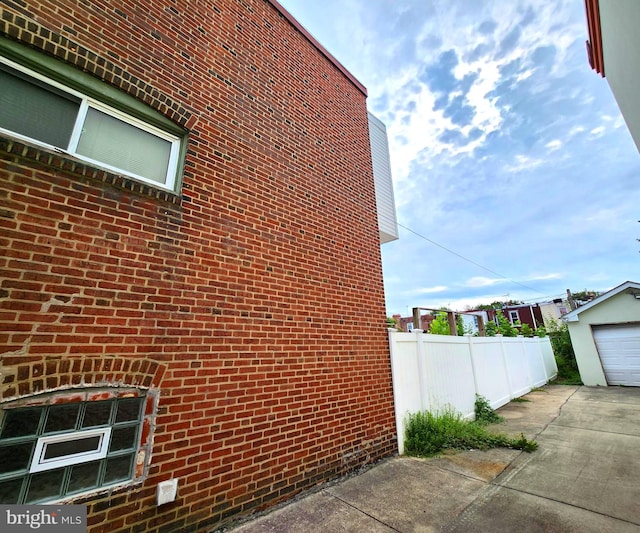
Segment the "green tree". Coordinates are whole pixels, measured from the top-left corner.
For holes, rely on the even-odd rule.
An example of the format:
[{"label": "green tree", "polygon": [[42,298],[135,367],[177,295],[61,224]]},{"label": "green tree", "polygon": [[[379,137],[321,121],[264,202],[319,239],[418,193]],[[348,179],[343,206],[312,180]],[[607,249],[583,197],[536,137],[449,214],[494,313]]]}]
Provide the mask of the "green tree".
[{"label": "green tree", "polygon": [[563,322],[561,323],[554,319],[552,319],[547,330],[551,343],[558,368],[558,382],[569,384],[582,384],[567,324]]},{"label": "green tree", "polygon": [[524,336],[525,337],[532,337],[534,336],[534,332],[530,325],[526,323],[520,325],[520,334]]},{"label": "green tree", "polygon": [[497,324],[493,321],[488,321],[485,325],[485,336],[494,337],[498,333],[499,333]]},{"label": "green tree", "polygon": [[400,326],[399,328],[397,320],[391,317],[387,317],[386,321],[387,323],[387,328],[394,328],[400,331]]},{"label": "green tree", "polygon": [[505,337],[516,337],[518,334],[518,329],[512,326],[508,319],[504,316],[502,312],[497,313],[498,324],[498,328],[499,332]]},{"label": "green tree", "polygon": [[450,335],[450,331],[447,312],[440,312],[436,313],[436,318],[432,321],[430,326],[429,333],[433,334],[444,335]]},{"label": "green tree", "polygon": [[506,301],[495,301],[490,304],[481,304],[477,306],[472,306],[468,308],[478,310],[494,310],[501,309],[506,306],[510,306],[517,305],[525,303],[517,300],[508,300]]}]

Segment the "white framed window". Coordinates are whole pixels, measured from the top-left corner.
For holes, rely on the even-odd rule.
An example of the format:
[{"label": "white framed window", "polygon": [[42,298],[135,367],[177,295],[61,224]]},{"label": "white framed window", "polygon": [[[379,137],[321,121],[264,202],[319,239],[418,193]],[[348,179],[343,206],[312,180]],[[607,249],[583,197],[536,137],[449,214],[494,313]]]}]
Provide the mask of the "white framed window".
[{"label": "white framed window", "polygon": [[94,401],[74,401],[3,409],[0,424],[0,504],[29,504],[50,502],[129,482],[135,478],[135,460],[139,449],[141,428],[144,415],[145,396],[127,396]]},{"label": "white framed window", "polygon": [[82,431],[69,434],[41,437],[36,442],[35,450],[29,472],[38,472],[100,459],[106,458],[111,431],[111,427],[96,430]]},{"label": "white framed window", "polygon": [[23,140],[69,155],[93,165],[172,191],[176,188],[182,138],[119,110],[5,58],[0,57],[0,131]]},{"label": "white framed window", "polygon": [[509,319],[512,325],[519,321],[519,314],[517,310],[510,310],[509,313]]}]

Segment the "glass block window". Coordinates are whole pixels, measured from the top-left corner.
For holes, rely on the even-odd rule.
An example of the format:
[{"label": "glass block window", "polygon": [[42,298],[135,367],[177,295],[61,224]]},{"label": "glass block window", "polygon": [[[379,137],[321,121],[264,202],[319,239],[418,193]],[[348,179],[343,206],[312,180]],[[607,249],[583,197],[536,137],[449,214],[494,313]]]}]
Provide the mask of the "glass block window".
[{"label": "glass block window", "polygon": [[138,449],[145,396],[82,402],[76,402],[12,408],[5,409],[0,426],[0,504],[28,504],[49,502],[132,480],[134,476],[135,460]]},{"label": "glass block window", "polygon": [[166,189],[175,190],[182,138],[85,95],[4,58],[0,58],[0,130],[11,135],[48,148],[65,153],[99,167],[137,179]]}]

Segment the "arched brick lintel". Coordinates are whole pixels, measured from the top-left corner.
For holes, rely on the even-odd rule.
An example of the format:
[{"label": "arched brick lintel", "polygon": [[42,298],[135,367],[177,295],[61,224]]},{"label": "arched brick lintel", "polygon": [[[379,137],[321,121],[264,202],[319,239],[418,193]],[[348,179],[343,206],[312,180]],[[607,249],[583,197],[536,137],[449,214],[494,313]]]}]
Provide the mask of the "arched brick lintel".
[{"label": "arched brick lintel", "polygon": [[5,402],[36,394],[64,389],[109,386],[137,387],[155,389],[159,387],[166,368],[164,364],[147,358],[133,359],[99,356],[81,356],[79,357],[49,358],[38,359],[31,357],[13,357],[0,359],[0,401]]}]

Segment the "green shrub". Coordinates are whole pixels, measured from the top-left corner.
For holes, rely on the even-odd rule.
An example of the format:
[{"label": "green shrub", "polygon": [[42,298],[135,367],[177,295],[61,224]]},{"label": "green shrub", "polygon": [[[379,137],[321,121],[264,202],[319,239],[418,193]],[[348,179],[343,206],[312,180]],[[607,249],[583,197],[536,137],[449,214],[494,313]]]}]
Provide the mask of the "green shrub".
[{"label": "green shrub", "polygon": [[438,312],[435,318],[431,323],[429,333],[433,334],[444,335],[449,335],[451,334],[448,320],[448,316],[446,312]]},{"label": "green shrub", "polygon": [[530,325],[526,323],[520,325],[520,334],[524,336],[524,337],[528,337],[530,338],[534,336],[534,332]]},{"label": "green shrub", "polygon": [[496,412],[490,405],[487,399],[480,395],[476,394],[476,397],[474,405],[475,420],[477,424],[483,425],[495,423],[500,423],[505,420],[499,415]]},{"label": "green shrub", "polygon": [[492,337],[496,336],[498,332],[498,327],[496,323],[492,321],[488,321],[485,325],[485,336]]},{"label": "green shrub", "polygon": [[566,384],[571,384],[580,385],[582,384],[567,324],[565,323],[559,323],[553,318],[549,323],[547,332],[549,336],[558,368],[558,374],[557,381]]},{"label": "green shrub", "polygon": [[501,311],[498,311],[497,314],[498,324],[498,328],[499,332],[505,337],[517,337],[518,333],[518,329],[512,326],[509,320],[505,317]]}]

